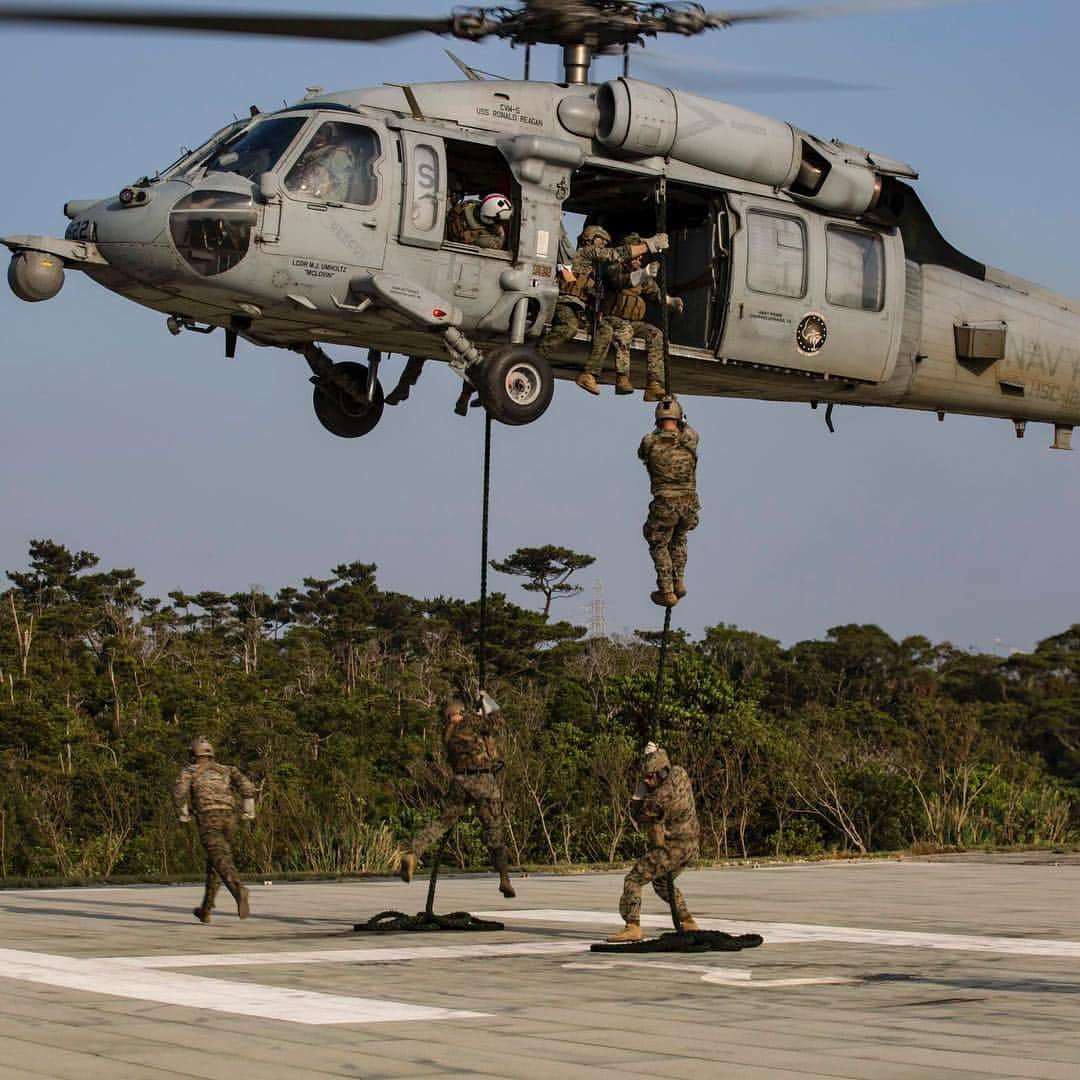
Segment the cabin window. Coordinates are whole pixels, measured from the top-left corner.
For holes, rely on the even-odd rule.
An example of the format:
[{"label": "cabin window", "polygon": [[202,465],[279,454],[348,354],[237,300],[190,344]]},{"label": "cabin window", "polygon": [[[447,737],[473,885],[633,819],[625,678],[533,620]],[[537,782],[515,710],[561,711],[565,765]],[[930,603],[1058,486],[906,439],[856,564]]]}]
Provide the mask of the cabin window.
[{"label": "cabin window", "polygon": [[377,134],[369,128],[352,123],[324,122],[317,128],[285,180],[285,189],[297,197],[311,201],[338,203],[359,206],[372,206],[377,200],[379,183],[373,166],[380,155],[380,143]]},{"label": "cabin window", "polygon": [[880,236],[862,230],[839,226],[829,226],[827,230],[827,275],[826,296],[829,303],[836,306],[873,312],[882,310],[884,303],[884,246]]},{"label": "cabin window", "polygon": [[807,269],[805,225],[799,218],[755,210],[748,213],[749,246],[747,280],[749,288],[758,292],[799,299],[806,294]]},{"label": "cabin window", "polygon": [[412,232],[431,233],[440,223],[440,203],[439,194],[442,188],[443,179],[440,174],[440,156],[433,145],[426,143],[418,143],[412,148],[411,159],[412,181],[412,198],[409,217]]}]

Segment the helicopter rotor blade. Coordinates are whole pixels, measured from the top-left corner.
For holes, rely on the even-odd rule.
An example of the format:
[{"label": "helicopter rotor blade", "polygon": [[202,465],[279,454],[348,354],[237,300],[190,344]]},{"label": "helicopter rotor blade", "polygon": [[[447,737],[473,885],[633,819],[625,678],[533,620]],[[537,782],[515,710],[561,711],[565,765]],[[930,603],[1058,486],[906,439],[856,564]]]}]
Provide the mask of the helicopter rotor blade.
[{"label": "helicopter rotor blade", "polygon": [[[66,7],[19,5],[0,5],[0,23],[57,24],[204,32],[351,42],[378,42],[417,33],[455,34],[458,27],[454,18],[368,17],[333,15],[280,15],[257,13],[222,14],[208,10],[184,11],[177,9]],[[473,34],[484,36],[484,27],[474,25]]]},{"label": "helicopter rotor blade", "polygon": [[882,13],[974,3],[982,0],[836,0],[830,3],[823,3],[806,6],[783,6],[741,11],[722,11],[706,12],[705,18],[709,26],[716,28],[727,28],[743,24],[784,22],[823,19],[855,15]]}]

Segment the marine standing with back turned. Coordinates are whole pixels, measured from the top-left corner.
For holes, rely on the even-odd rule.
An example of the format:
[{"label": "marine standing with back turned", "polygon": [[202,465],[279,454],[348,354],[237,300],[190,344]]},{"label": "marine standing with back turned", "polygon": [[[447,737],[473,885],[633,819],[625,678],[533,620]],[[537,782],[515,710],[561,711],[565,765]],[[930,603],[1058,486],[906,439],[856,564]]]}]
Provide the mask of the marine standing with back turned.
[{"label": "marine standing with back turned", "polygon": [[649,473],[652,497],[643,531],[655,567],[657,590],[650,595],[653,602],[664,607],[672,607],[686,594],[685,571],[687,560],[687,533],[698,526],[700,509],[696,485],[696,474],[699,438],[698,433],[686,423],[681,406],[674,397],[667,397],[658,404],[655,414],[656,429],[642,438],[638,453]]},{"label": "marine standing with back turned", "polygon": [[249,892],[241,883],[234,863],[230,845],[237,827],[235,796],[242,798],[242,817],[247,820],[254,819],[255,786],[239,769],[215,762],[212,745],[204,737],[194,739],[190,749],[190,763],[181,773],[174,788],[174,800],[181,822],[189,822],[193,812],[200,839],[207,854],[205,894],[201,906],[193,910],[200,922],[209,923],[216,895],[222,881],[236,902],[239,918],[246,918],[249,913]]},{"label": "marine standing with back turned", "polygon": [[503,766],[495,734],[502,721],[498,704],[487,693],[482,693],[476,707],[470,711],[460,699],[450,699],[445,710],[444,746],[453,775],[443,814],[424,828],[401,858],[399,874],[406,883],[412,880],[419,858],[457,823],[471,805],[479,816],[492,865],[499,875],[499,890],[506,898],[513,898],[516,894],[509,879],[507,854],[504,840],[501,796],[496,774]]},{"label": "marine standing with back turned", "polygon": [[[554,353],[574,338],[579,331],[593,331],[596,300],[600,288],[603,269],[610,265],[625,263],[648,252],[661,252],[668,247],[668,235],[661,233],[630,247],[611,247],[611,234],[600,225],[588,225],[581,233],[578,250],[569,266],[559,266],[559,296],[550,328],[541,343],[541,351],[549,361],[554,359]],[[599,393],[596,377],[612,341],[613,329],[600,320],[595,328],[592,347],[583,372],[575,382],[592,395]]]},{"label": "marine standing with back turned", "polygon": [[[664,336],[660,328],[646,321],[647,300],[660,302],[663,294],[655,276],[659,265],[655,262],[643,267],[642,257],[636,256],[628,262],[611,265],[605,270],[605,287],[600,301],[601,323],[611,327],[615,356],[616,394],[628,394],[633,392],[630,376],[630,343],[636,336],[645,342],[647,361],[647,383],[644,395],[645,402],[661,401],[664,396]],[[667,307],[678,315],[684,311],[684,300],[669,294],[666,298]],[[621,241],[624,248],[635,250],[644,242],[638,234],[630,233]],[[602,366],[604,357],[591,355],[590,362]]]},{"label": "marine standing with back turned", "polygon": [[698,853],[700,832],[690,778],[685,769],[671,764],[667,752],[649,742],[642,757],[642,779],[631,801],[630,815],[636,826],[646,831],[648,850],[627,874],[618,908],[625,924],[623,930],[606,939],[614,943],[637,941],[643,938],[640,922],[642,885],[650,882],[658,897],[670,904],[670,889],[674,889],[674,905],[683,930],[696,931],[699,927],[688,909],[681,893],[674,885],[674,879]]}]

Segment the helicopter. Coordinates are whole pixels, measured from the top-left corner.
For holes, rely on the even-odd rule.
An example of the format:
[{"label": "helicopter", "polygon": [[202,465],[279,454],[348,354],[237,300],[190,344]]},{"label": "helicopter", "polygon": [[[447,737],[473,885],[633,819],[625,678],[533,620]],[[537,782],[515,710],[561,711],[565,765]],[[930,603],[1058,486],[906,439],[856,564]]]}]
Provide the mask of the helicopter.
[{"label": "helicopter", "polygon": [[[556,381],[579,375],[590,343],[587,330],[549,358],[539,348],[559,300],[559,267],[568,260],[565,214],[603,225],[612,235],[663,233],[665,285],[684,302],[668,333],[670,379],[681,394],[901,408],[1008,419],[1022,438],[1028,421],[1052,424],[1054,448],[1068,449],[1080,414],[1080,303],[973,260],[945,241],[915,190],[916,168],[877,152],[829,139],[739,107],[630,77],[629,49],[662,33],[688,36],[755,23],[878,10],[882,4],[839,4],[713,13],[694,3],[645,3],[634,0],[531,0],[514,7],[461,9],[446,18],[257,15],[0,5],[0,23],[62,23],[378,42],[425,31],[475,42],[489,38],[562,48],[563,81],[488,79],[462,64],[466,81],[398,84],[338,93],[311,92],[298,103],[233,121],[164,170],[135,180],[109,198],[68,201],[64,237],[0,236],[12,253],[8,283],[22,301],[54,299],[70,269],[164,316],[170,333],[224,331],[224,353],[234,356],[238,341],[297,351],[311,366],[316,416],[330,433],[353,439],[374,430],[385,410],[378,368],[386,354],[447,361],[495,419],[511,426],[532,423],[548,409]],[[455,205],[497,190],[516,208],[502,248],[482,248],[448,239],[447,222]],[[349,162],[345,186],[332,193],[304,180],[308,160],[330,152]],[[624,55],[624,75],[595,85],[590,79],[594,58]],[[323,346],[366,348],[367,363],[331,361]]]}]

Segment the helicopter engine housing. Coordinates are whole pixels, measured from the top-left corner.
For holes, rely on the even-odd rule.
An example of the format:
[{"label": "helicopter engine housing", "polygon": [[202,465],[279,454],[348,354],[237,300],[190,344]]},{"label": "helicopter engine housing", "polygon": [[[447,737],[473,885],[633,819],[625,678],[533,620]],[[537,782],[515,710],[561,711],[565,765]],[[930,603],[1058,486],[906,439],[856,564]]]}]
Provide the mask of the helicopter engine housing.
[{"label": "helicopter engine housing", "polygon": [[8,279],[11,289],[18,298],[27,302],[41,302],[55,297],[61,289],[65,279],[63,263],[58,256],[40,251],[22,250],[14,254],[8,267]]},{"label": "helicopter engine housing", "polygon": [[599,120],[595,136],[607,150],[633,157],[662,157],[788,192],[795,198],[829,212],[857,216],[872,208],[880,194],[881,177],[868,161],[851,160],[846,152],[858,149],[823,142],[786,123],[728,104],[622,77],[601,85],[597,93]]}]

